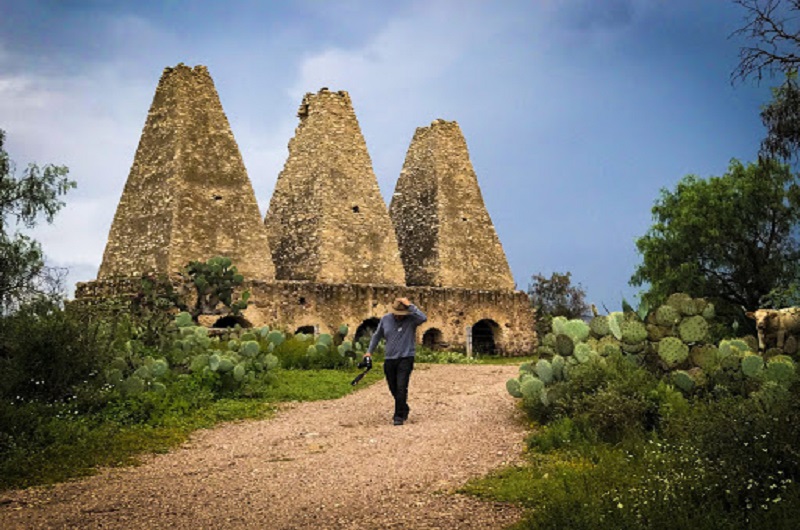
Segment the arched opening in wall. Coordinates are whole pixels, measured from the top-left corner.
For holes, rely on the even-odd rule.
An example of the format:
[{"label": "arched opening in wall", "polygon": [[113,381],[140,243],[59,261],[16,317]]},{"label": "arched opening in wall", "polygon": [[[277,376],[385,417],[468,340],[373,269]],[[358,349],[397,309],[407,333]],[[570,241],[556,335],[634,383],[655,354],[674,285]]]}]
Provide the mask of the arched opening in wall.
[{"label": "arched opening in wall", "polygon": [[212,326],[214,328],[234,328],[237,324],[243,328],[251,328],[252,324],[246,319],[240,315],[236,316],[232,315],[228,315],[218,319]]},{"label": "arched opening in wall", "polygon": [[315,335],[316,330],[314,325],[307,325],[305,326],[298,327],[295,333],[296,336],[298,334]]},{"label": "arched opening in wall", "polygon": [[422,338],[422,345],[426,348],[433,350],[437,350],[441,349],[442,339],[442,333],[439,329],[435,328],[431,328],[426,330]]},{"label": "arched opening in wall", "polygon": [[376,330],[380,321],[378,318],[373,317],[363,321],[357,328],[354,336],[354,340],[367,346]]},{"label": "arched opening in wall", "polygon": [[497,345],[496,343],[499,338],[499,333],[500,329],[497,323],[490,319],[483,319],[472,326],[472,348],[474,353],[480,355],[493,355],[497,353]]}]

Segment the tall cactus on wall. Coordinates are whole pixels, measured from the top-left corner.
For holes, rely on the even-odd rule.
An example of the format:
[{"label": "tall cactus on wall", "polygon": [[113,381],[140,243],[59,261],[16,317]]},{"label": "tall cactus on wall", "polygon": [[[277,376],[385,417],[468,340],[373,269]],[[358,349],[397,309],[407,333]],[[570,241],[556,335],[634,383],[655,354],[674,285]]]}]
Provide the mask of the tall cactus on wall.
[{"label": "tall cactus on wall", "polygon": [[193,284],[196,297],[194,307],[189,311],[195,322],[200,314],[227,314],[238,315],[246,308],[250,295],[249,291],[243,292],[239,300],[234,300],[234,291],[244,283],[244,277],[238,272],[236,267],[229,258],[218,256],[205,261],[192,261],[186,267],[182,275]]}]

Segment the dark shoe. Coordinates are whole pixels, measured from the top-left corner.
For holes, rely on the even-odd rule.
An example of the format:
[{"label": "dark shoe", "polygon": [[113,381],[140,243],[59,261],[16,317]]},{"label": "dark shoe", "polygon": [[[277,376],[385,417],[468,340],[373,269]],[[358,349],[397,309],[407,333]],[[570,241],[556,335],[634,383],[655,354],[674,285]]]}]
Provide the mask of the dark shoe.
[{"label": "dark shoe", "polygon": [[400,418],[395,418],[393,421],[393,425],[396,426],[401,426],[404,424],[404,420]]}]

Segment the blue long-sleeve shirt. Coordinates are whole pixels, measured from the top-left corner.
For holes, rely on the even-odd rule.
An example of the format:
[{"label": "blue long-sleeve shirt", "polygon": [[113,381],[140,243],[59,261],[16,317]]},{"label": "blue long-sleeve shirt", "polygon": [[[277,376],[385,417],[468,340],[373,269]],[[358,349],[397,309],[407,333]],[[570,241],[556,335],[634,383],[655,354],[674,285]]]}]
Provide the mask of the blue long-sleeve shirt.
[{"label": "blue long-sleeve shirt", "polygon": [[385,359],[396,359],[406,357],[413,357],[415,354],[416,328],[427,320],[427,316],[413,304],[407,306],[410,313],[401,319],[396,318],[391,312],[382,317],[376,330],[371,339],[367,352],[371,354],[382,338],[386,338],[385,349]]}]

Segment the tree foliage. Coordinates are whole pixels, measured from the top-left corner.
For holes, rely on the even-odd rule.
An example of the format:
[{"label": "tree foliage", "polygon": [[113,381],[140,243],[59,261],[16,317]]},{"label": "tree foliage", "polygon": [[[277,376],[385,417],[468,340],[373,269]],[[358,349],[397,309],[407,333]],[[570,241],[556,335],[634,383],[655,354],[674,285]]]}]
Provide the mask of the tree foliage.
[{"label": "tree foliage", "polygon": [[46,270],[41,247],[37,242],[18,231],[18,227],[33,228],[42,216],[48,223],[52,222],[55,215],[65,204],[59,199],[77,184],[67,178],[68,169],[63,166],[48,165],[41,167],[31,162],[18,179],[15,175],[16,169],[4,148],[5,132],[0,129],[0,314],[4,313],[32,295],[46,290],[47,284],[52,278],[45,277]]},{"label": "tree foliage", "polygon": [[642,299],[658,304],[673,292],[685,292],[694,297],[708,297],[751,308],[758,308],[761,298],[777,287],[790,285],[795,273],[794,261],[800,257],[797,234],[800,217],[800,186],[788,167],[773,160],[764,160],[746,165],[733,160],[724,176],[705,179],[692,175],[685,176],[672,192],[663,188],[652,210],[654,223],[645,235],[635,242],[643,260],[630,281],[633,286],[650,285]]},{"label": "tree foliage", "polygon": [[588,314],[589,308],[585,300],[586,293],[581,285],[573,285],[571,281],[571,272],[561,273],[555,272],[548,278],[540,274],[533,275],[528,289],[528,293],[532,306],[537,310],[537,330],[541,335],[549,331],[551,319],[556,316],[563,316],[570,319],[583,317]]},{"label": "tree foliage", "polygon": [[732,74],[733,81],[743,81],[751,77],[760,82],[765,76],[784,78],[782,85],[772,89],[773,99],[761,109],[762,121],[767,130],[767,136],[762,142],[760,152],[761,158],[797,159],[800,146],[800,88],[797,83],[797,71],[800,66],[800,0],[734,0],[745,11],[745,25],[734,33],[748,42],[740,48],[738,65]]}]

